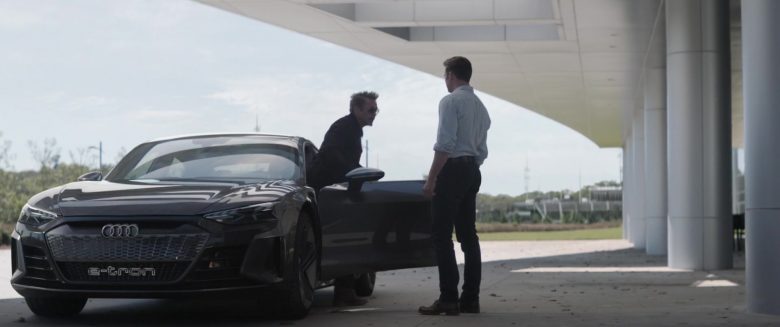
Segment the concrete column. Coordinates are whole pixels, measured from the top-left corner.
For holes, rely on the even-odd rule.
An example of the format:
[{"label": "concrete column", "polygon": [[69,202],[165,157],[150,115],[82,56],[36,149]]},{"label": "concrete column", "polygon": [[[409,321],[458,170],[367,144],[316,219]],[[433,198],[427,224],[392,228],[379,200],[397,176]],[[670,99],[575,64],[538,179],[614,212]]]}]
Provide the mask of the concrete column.
[{"label": "concrete column", "polygon": [[777,253],[780,248],[780,169],[780,152],[778,146],[780,115],[780,94],[777,89],[780,84],[780,67],[777,63],[780,53],[780,1],[772,0],[751,0],[742,2],[742,37],[745,140],[746,253],[747,307],[750,312],[780,315],[780,257]]},{"label": "concrete column", "polygon": [[633,159],[632,151],[633,147],[631,133],[630,133],[623,146],[624,151],[623,154],[623,239],[631,242],[631,214],[632,208],[631,208],[633,192],[632,189],[634,185],[634,182],[632,178],[633,166],[632,157]]},{"label": "concrete column", "polygon": [[628,158],[630,158],[629,148],[630,138],[624,140],[622,159],[623,160],[622,173],[622,195],[621,199],[622,223],[622,237],[625,241],[629,239],[629,213],[630,193],[629,191],[630,183],[628,179],[629,174],[629,162]]},{"label": "concrete column", "polygon": [[[671,268],[704,270],[732,268],[731,243],[730,149],[731,145],[729,39],[729,0],[676,0],[666,2],[667,80],[667,114],[668,206],[669,224],[668,261]],[[745,62],[753,59],[745,56]]]},{"label": "concrete column", "polygon": [[633,145],[632,158],[633,164],[632,179],[634,182],[632,189],[632,206],[630,230],[630,240],[636,249],[644,249],[646,241],[645,232],[645,181],[644,170],[645,162],[644,115],[643,110],[635,110],[632,123]]},{"label": "concrete column", "polygon": [[666,70],[662,68],[646,69],[644,83],[645,163],[645,198],[646,252],[651,255],[663,255],[667,253],[667,187],[666,134],[667,130],[666,119],[667,115],[666,108]]},{"label": "concrete column", "polygon": [[732,180],[732,213],[735,214],[743,212],[739,206],[740,199],[739,197],[740,193],[738,176],[739,172],[738,167],[738,149],[733,147],[731,156],[732,160],[732,170],[731,174]]}]

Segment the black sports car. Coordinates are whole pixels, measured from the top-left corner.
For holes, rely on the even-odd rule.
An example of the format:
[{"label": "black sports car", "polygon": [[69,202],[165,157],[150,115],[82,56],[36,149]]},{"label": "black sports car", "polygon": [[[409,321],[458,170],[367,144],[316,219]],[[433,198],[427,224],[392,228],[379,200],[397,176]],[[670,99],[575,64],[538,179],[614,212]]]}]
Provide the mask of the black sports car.
[{"label": "black sports car", "polygon": [[20,214],[12,242],[12,287],[22,295],[35,315],[62,316],[78,314],[90,297],[117,298],[143,298],[203,295],[239,294],[264,299],[261,306],[289,318],[304,317],[309,310],[315,288],[328,286],[334,277],[354,274],[358,280],[357,293],[365,296],[371,294],[376,271],[436,265],[430,238],[430,202],[422,196],[422,181],[375,182],[385,174],[377,169],[359,168],[346,175],[348,182],[324,187],[318,194],[305,184],[306,166],[317,152],[316,147],[305,138],[254,134],[223,134],[170,138],[141,144],[128,153],[105,178],[98,172],[84,174],[78,181],[44,191],[31,198]]}]

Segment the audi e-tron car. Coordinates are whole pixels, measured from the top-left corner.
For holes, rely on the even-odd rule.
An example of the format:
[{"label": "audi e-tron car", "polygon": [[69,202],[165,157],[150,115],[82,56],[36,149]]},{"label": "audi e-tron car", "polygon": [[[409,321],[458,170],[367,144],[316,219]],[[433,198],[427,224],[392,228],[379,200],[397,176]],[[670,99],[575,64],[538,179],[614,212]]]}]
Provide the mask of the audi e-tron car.
[{"label": "audi e-tron car", "polygon": [[131,150],[104,179],[100,172],[84,174],[78,181],[46,190],[32,197],[23,208],[13,234],[12,251],[12,287],[22,295],[33,313],[45,316],[65,316],[80,313],[88,298],[143,298],[239,295],[260,299],[260,306],[288,318],[304,317],[311,307],[314,289],[330,285],[334,277],[353,275],[358,279],[357,292],[365,296],[372,292],[376,271],[435,265],[430,236],[430,201],[422,196],[422,181],[377,181],[385,174],[377,169],[359,168],[346,175],[347,183],[329,185],[317,193],[305,184],[306,168],[318,150],[311,142],[301,137],[254,134],[221,134],[169,138],[144,143]]}]

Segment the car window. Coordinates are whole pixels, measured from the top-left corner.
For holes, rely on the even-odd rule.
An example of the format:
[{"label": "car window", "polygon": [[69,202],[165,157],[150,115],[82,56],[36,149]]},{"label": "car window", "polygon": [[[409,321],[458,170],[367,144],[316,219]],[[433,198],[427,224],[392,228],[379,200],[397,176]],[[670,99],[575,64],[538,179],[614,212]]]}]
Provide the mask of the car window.
[{"label": "car window", "polygon": [[174,179],[247,181],[260,180],[298,179],[300,172],[296,149],[290,146],[273,144],[251,143],[258,141],[245,138],[233,137],[220,137],[211,139],[194,139],[177,140],[160,143],[150,147],[143,153],[135,156],[139,160],[124,172],[118,172],[117,178],[123,180],[163,180]]}]

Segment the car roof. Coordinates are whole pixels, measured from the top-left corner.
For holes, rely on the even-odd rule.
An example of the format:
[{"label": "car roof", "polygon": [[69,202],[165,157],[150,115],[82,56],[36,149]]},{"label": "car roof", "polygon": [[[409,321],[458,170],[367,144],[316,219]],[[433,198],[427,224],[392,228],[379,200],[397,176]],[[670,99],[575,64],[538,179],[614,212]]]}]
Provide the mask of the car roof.
[{"label": "car roof", "polygon": [[155,139],[144,143],[157,143],[175,140],[199,138],[220,137],[247,137],[258,138],[265,142],[275,144],[285,144],[297,147],[299,141],[308,142],[308,140],[302,137],[294,136],[270,134],[258,133],[206,133],[202,134],[194,134],[174,136]]}]

